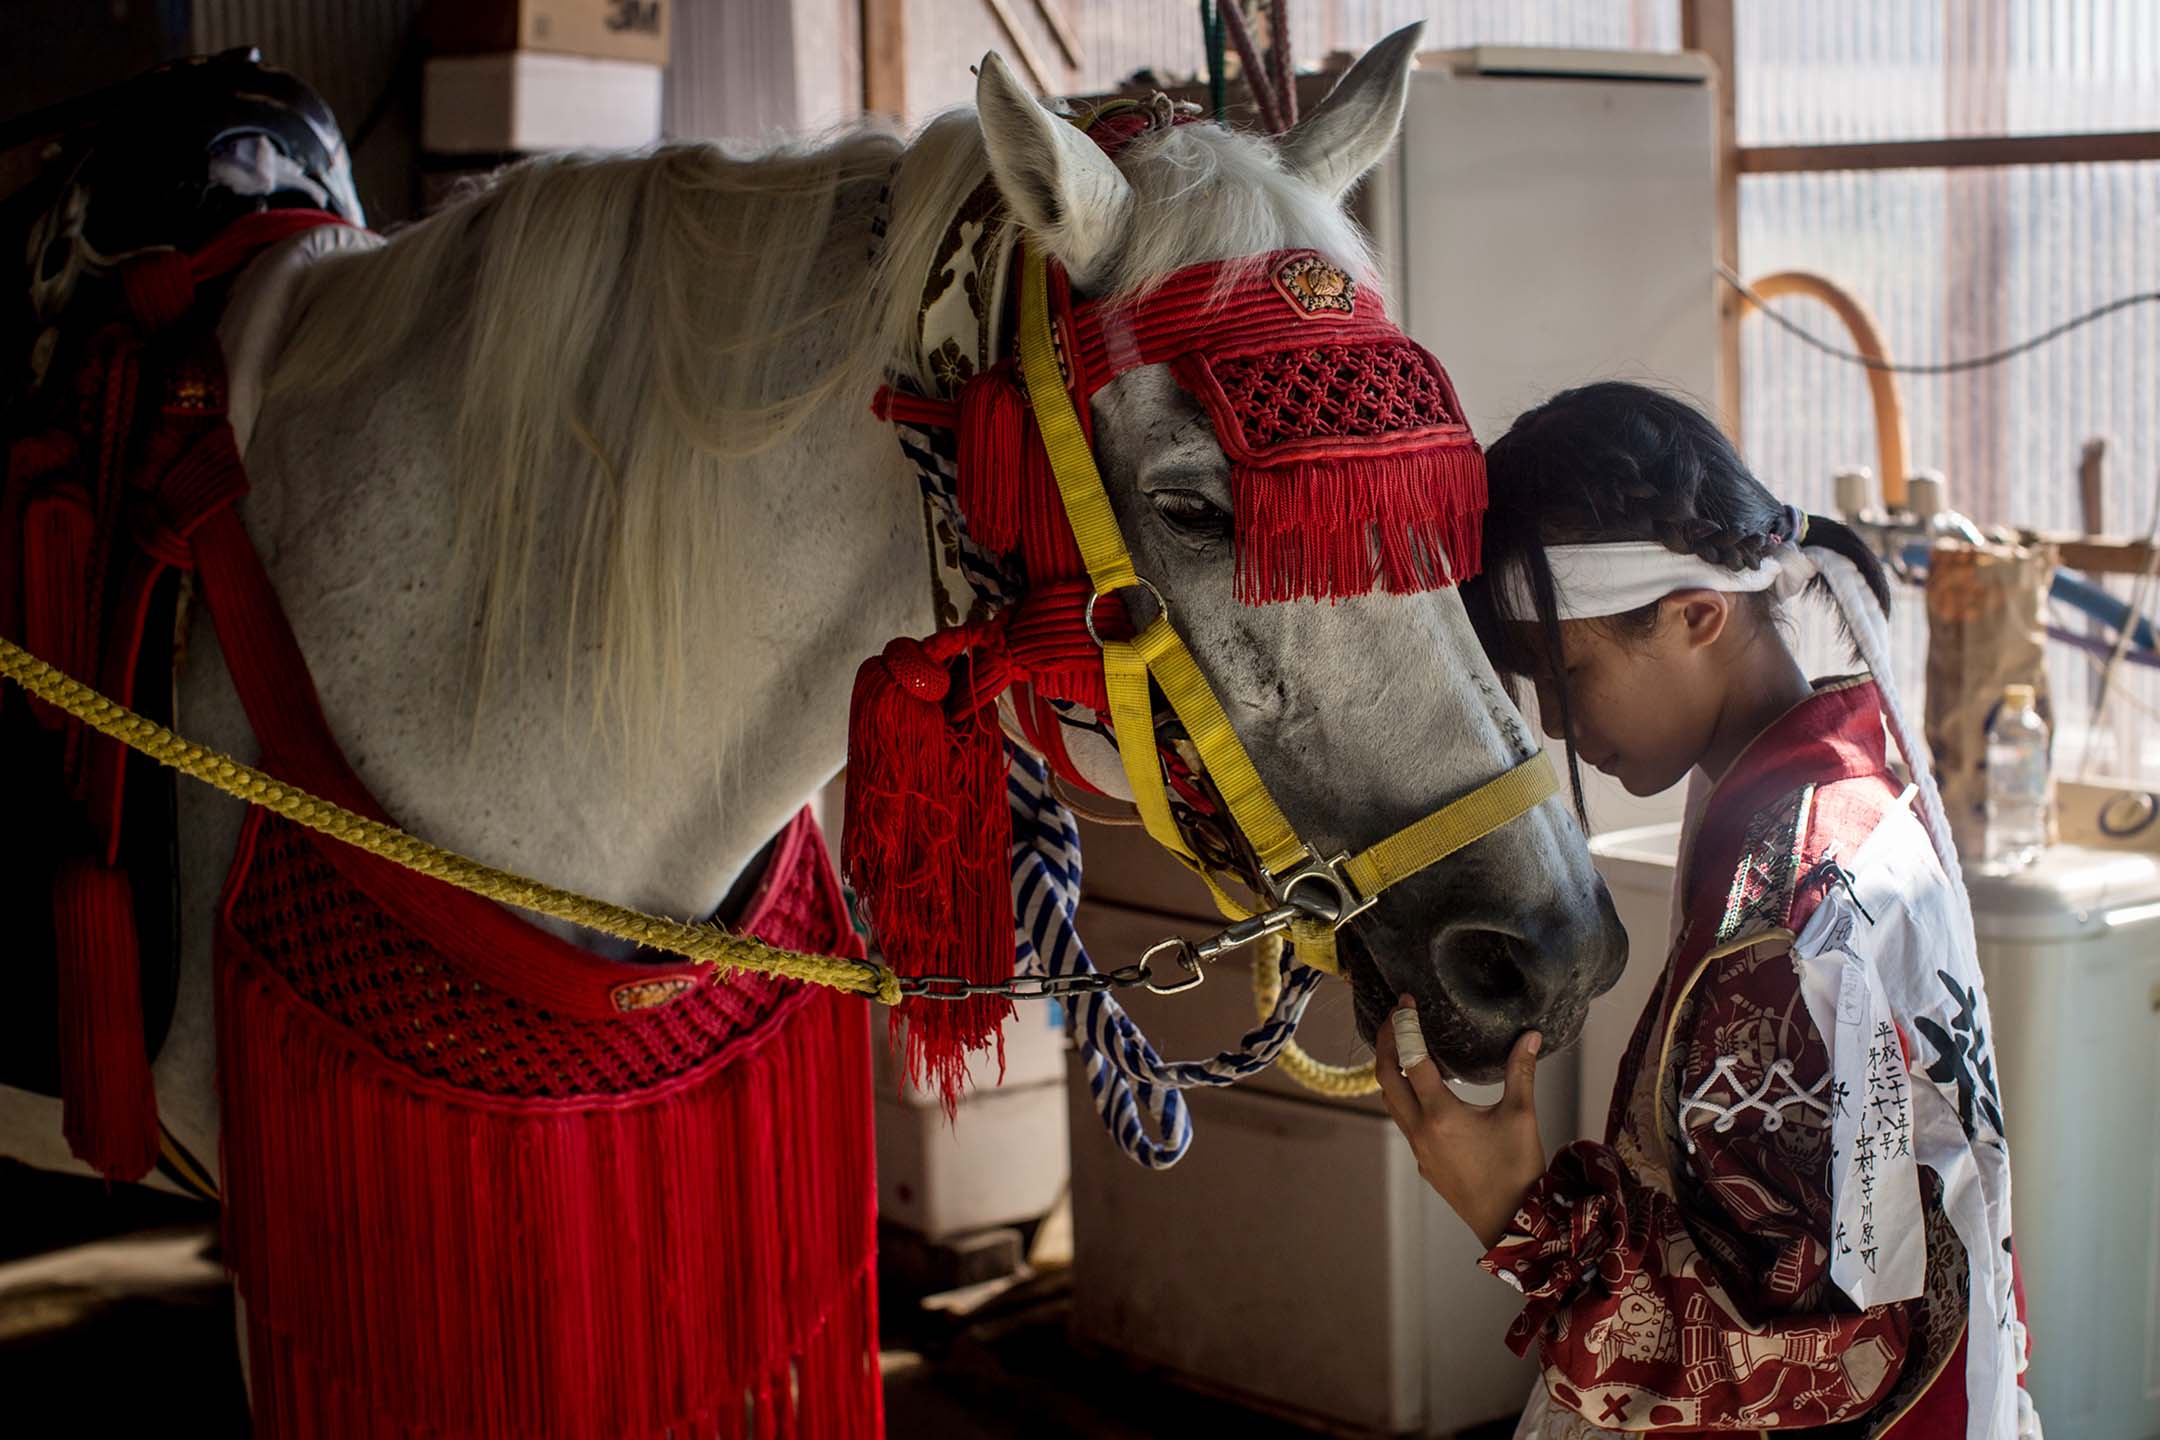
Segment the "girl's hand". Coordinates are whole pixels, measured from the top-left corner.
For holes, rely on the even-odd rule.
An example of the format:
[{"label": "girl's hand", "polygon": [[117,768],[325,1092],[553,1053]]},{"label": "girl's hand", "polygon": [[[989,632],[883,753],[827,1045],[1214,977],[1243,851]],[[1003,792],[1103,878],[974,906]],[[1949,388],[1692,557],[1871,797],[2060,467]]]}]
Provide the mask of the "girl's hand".
[{"label": "girl's hand", "polygon": [[1387,1107],[1415,1154],[1421,1176],[1469,1226],[1488,1250],[1502,1238],[1524,1195],[1546,1170],[1546,1161],[1534,1104],[1534,1073],[1541,1037],[1535,1030],[1523,1033],[1509,1054],[1502,1098],[1490,1107],[1471,1105],[1455,1095],[1425,1052],[1412,1001],[1406,996],[1376,1039],[1376,1073]]}]

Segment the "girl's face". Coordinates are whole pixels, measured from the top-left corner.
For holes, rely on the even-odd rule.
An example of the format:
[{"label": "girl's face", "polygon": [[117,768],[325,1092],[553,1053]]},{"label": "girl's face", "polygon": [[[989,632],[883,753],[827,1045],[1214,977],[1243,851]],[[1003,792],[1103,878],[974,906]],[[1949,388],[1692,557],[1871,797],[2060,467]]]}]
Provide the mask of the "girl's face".
[{"label": "girl's face", "polygon": [[1726,685],[1718,640],[1732,611],[1731,598],[1719,592],[1689,589],[1660,600],[1656,623],[1647,633],[1601,620],[1563,621],[1560,626],[1562,652],[1556,663],[1546,663],[1542,636],[1526,625],[1520,638],[1541,661],[1533,675],[1542,727],[1550,738],[1562,738],[1560,690],[1564,687],[1578,754],[1582,762],[1620,781],[1632,796],[1656,795],[1682,780],[1709,750],[1725,703]]}]

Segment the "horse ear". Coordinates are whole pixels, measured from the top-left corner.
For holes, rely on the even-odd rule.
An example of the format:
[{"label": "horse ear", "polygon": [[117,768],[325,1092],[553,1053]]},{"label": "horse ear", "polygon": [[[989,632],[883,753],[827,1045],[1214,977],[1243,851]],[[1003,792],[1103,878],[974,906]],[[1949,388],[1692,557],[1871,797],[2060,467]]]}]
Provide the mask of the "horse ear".
[{"label": "horse ear", "polygon": [[1399,132],[1423,24],[1421,20],[1392,33],[1366,52],[1313,112],[1281,138],[1280,147],[1284,164],[1310,181],[1332,199],[1339,199],[1387,152]]},{"label": "horse ear", "polygon": [[1046,253],[1064,267],[1076,286],[1085,288],[1114,251],[1125,230],[1132,203],[1131,186],[1099,146],[1076,126],[1052,114],[1023,88],[994,51],[985,56],[978,70],[977,109],[991,171],[1008,208]]}]

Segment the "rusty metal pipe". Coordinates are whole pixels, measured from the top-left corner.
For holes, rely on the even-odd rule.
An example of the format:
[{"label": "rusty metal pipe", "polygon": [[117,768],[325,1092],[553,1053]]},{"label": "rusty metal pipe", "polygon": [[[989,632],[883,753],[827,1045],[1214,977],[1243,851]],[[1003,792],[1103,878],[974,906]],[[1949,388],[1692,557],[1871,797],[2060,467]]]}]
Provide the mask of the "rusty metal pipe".
[{"label": "rusty metal pipe", "polygon": [[[1857,354],[1887,364],[1889,360],[1872,317],[1854,296],[1824,276],[1795,270],[1774,273],[1750,282],[1749,289],[1764,301],[1796,294],[1819,300],[1831,309],[1844,324]],[[1894,373],[1871,367],[1866,371],[1873,405],[1878,451],[1878,479],[1884,509],[1895,512],[1907,507],[1908,445],[1906,425]],[[1752,298],[1742,294],[1743,314],[1755,308]]]}]

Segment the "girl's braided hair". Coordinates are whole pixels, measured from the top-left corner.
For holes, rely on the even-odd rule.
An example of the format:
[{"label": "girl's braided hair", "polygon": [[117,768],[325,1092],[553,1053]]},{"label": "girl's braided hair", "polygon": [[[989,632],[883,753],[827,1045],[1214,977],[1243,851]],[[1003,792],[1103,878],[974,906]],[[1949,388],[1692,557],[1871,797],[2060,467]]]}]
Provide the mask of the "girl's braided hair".
[{"label": "girl's braided hair", "polygon": [[[1560,393],[1521,416],[1487,452],[1490,501],[1484,524],[1483,572],[1464,588],[1464,598],[1490,658],[1503,676],[1534,674],[1538,656],[1515,629],[1499,622],[1491,596],[1515,576],[1534,600],[1543,653],[1558,656],[1561,644],[1546,546],[1647,540],[1734,571],[1756,569],[1767,555],[1796,539],[1791,514],[1751,473],[1723,433],[1708,417],[1681,398],[1626,382],[1601,382]],[[1855,564],[1887,614],[1891,595],[1880,564],[1861,538],[1839,521],[1807,515],[1803,544],[1839,552]],[[1645,635],[1656,625],[1660,606],[1655,602],[1601,622],[1622,635]],[[1762,623],[1775,624],[1780,604],[1768,590],[1747,595],[1750,608]],[[1583,804],[1563,686],[1560,717],[1579,811]]]}]

